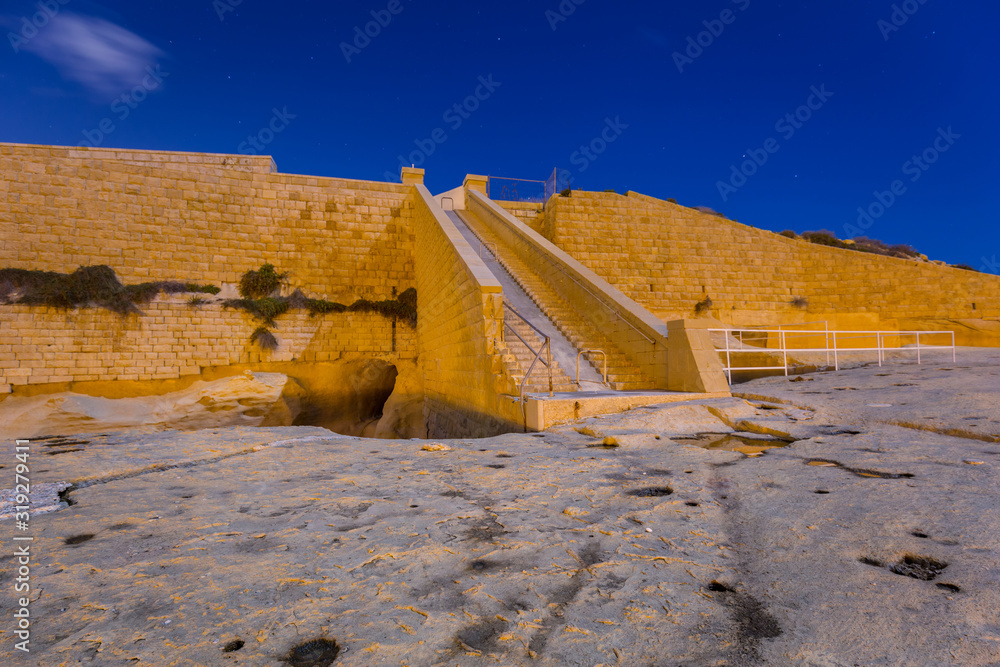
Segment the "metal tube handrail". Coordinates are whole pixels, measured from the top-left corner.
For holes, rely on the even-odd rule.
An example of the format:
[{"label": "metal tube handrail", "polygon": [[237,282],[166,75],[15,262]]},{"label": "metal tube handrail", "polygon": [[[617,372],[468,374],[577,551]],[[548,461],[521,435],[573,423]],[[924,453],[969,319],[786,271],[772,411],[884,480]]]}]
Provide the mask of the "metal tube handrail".
[{"label": "metal tube handrail", "polygon": [[576,382],[578,386],[581,386],[580,375],[580,359],[583,354],[588,353],[593,354],[597,353],[602,355],[604,363],[603,366],[603,384],[608,385],[607,376],[608,378],[607,365],[608,358],[605,351],[598,349],[586,349],[580,351],[577,356],[576,377]]},{"label": "metal tube handrail", "polygon": [[[524,423],[525,432],[527,432],[526,401],[524,390],[531,373],[534,368],[536,363],[540,360],[541,350],[536,353],[535,357],[521,381],[518,389],[522,412],[522,416]],[[548,367],[549,396],[553,396],[553,377],[552,372],[551,341],[549,337],[546,337],[542,349],[547,351],[548,362],[541,362]],[[523,341],[519,334],[511,328],[511,330]],[[508,327],[511,325],[505,323]],[[532,348],[528,346],[529,350]]]},{"label": "metal tube handrail", "polygon": [[[839,371],[839,360],[842,353],[876,352],[879,366],[884,365],[889,350],[897,350],[901,352],[916,352],[918,364],[922,364],[922,350],[944,350],[951,349],[953,362],[957,361],[956,335],[954,331],[800,331],[745,329],[708,329],[710,334],[723,334],[724,347],[716,346],[717,352],[726,354],[726,365],[724,369],[731,385],[733,371],[769,370],[784,370],[786,377],[789,371],[788,353],[826,353],[829,364],[829,353],[833,351],[834,369]],[[732,366],[732,357],[734,353],[758,354],[763,353],[781,355],[783,365],[777,366],[737,367]],[[755,347],[745,347],[743,335],[744,331],[761,334],[778,334],[779,348]],[[787,334],[800,334],[815,337],[820,333],[824,333],[825,346],[821,348],[806,347],[800,348],[788,347]],[[875,339],[876,347],[843,347],[840,342],[844,339],[857,339],[860,338]],[[921,342],[921,336],[948,335],[951,340],[951,345],[932,345]],[[902,347],[902,337],[915,336],[916,344],[910,347]],[[885,343],[887,338],[900,340],[900,347],[887,347]],[[733,348],[730,343],[731,336],[739,339],[740,348]]]},{"label": "metal tube handrail", "polygon": [[[542,350],[536,351],[510,324],[505,322],[505,327],[509,329],[527,348],[530,352],[536,356],[536,360],[541,354]],[[543,343],[542,349],[544,349],[544,345]],[[542,363],[545,364],[544,360]]]},{"label": "metal tube handrail", "polygon": [[548,335],[525,318],[505,300],[503,303],[504,308],[508,310],[537,333],[544,338],[548,338]]},{"label": "metal tube handrail", "polygon": [[[519,392],[522,402],[522,409],[524,398],[524,388],[536,364],[540,361],[547,368],[548,372],[549,395],[552,396],[554,392],[553,367],[551,345],[551,338],[540,329],[525,318],[504,300],[503,306],[535,332],[544,338],[541,348],[537,352],[528,341],[516,331],[508,321],[504,318],[504,327],[513,333],[535,357],[522,378],[519,388]],[[546,351],[547,360],[541,360],[541,354]]]},{"label": "metal tube handrail", "polygon": [[[536,353],[536,354],[534,359],[522,379],[521,386],[521,393],[523,397],[523,388],[527,381],[536,364],[540,361],[541,354],[541,350]],[[543,366],[545,363],[543,360],[542,362]],[[543,347],[544,350],[544,344]]]}]

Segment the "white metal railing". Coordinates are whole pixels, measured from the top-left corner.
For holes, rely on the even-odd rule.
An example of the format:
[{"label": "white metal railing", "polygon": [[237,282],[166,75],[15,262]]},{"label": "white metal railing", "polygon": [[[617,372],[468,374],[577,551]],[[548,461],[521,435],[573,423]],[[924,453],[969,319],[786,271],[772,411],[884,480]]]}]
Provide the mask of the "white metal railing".
[{"label": "white metal railing", "polygon": [[[954,331],[850,331],[763,329],[746,329],[709,329],[710,334],[721,334],[724,342],[721,346],[716,341],[715,346],[720,355],[725,354],[724,369],[731,385],[733,371],[783,370],[787,377],[789,369],[789,352],[798,355],[813,353],[825,354],[828,366],[831,359],[836,370],[840,369],[840,356],[853,353],[875,352],[879,366],[884,365],[887,351],[915,352],[918,365],[922,362],[922,351],[951,351],[953,363],[957,359]],[[780,356],[781,364],[764,366],[733,366],[733,356],[741,354],[766,354]],[[947,336],[951,343],[946,345],[932,345],[921,341],[930,336]],[[850,347],[850,341],[859,339],[870,342]],[[819,337],[825,342],[822,347],[812,345]],[[914,339],[914,344],[903,345],[903,340],[910,337]],[[804,344],[795,346],[796,339]]]},{"label": "white metal railing", "polygon": [[585,354],[589,354],[593,355],[600,354],[603,358],[603,384],[607,386],[608,380],[607,354],[603,350],[597,349],[585,349],[578,352],[576,370],[576,383],[579,388],[581,386],[580,373],[580,359]]},{"label": "white metal railing", "polygon": [[[554,391],[552,354],[550,337],[520,314],[505,301],[503,305],[505,310],[510,312],[542,338],[542,346],[536,351],[528,341],[518,333],[505,316],[504,321],[505,330],[509,330],[528,350],[534,357],[529,367],[525,372],[520,384],[519,393],[523,405],[524,397],[524,389],[535,366],[540,362],[547,368],[548,374],[549,395],[552,396]],[[541,358],[544,353],[546,355],[545,359]],[[505,340],[505,335],[501,338]]]}]

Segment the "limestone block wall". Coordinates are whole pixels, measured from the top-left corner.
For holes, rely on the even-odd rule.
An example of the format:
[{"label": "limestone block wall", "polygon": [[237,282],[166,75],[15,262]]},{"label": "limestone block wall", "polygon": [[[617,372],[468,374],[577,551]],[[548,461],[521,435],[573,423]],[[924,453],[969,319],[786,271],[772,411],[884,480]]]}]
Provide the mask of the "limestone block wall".
[{"label": "limestone block wall", "polygon": [[495,202],[534,231],[539,232],[544,218],[544,204],[540,203],[526,202],[499,201]]},{"label": "limestone block wall", "polygon": [[[935,328],[948,324],[989,329],[1000,319],[1000,277],[930,264],[815,245],[634,193],[623,195],[574,191],[571,197],[554,197],[548,202],[541,225],[542,235],[664,320],[692,317],[696,304],[710,298],[713,306],[706,314],[733,324],[761,324],[794,323],[828,318],[849,321],[849,314],[871,325]],[[806,308],[792,305],[796,298],[806,299]]]},{"label": "limestone block wall", "polygon": [[630,299],[594,272],[526,226],[480,192],[470,190],[466,192],[468,210],[500,237],[565,299],[574,307],[580,317],[588,319],[601,331],[614,341],[618,348],[636,364],[661,388],[667,388],[668,345],[666,337],[667,327],[644,308]]},{"label": "limestone block wall", "polygon": [[502,288],[496,279],[433,200],[425,186],[417,184],[416,229],[416,283],[419,314],[417,328],[419,360],[423,373],[428,437],[485,437],[516,429],[521,423],[520,407],[503,394],[513,393],[512,380],[507,372],[498,340],[503,323]]},{"label": "limestone block wall", "polygon": [[0,395],[22,386],[80,382],[170,380],[198,374],[207,367],[289,361],[315,362],[332,361],[343,355],[364,355],[392,362],[416,359],[416,328],[373,313],[339,313],[312,317],[297,310],[279,317],[274,333],[280,345],[274,352],[264,352],[249,342],[250,333],[260,325],[251,316],[212,303],[194,307],[177,298],[166,298],[145,305],[143,315],[122,316],[97,308],[68,310],[20,305],[0,305]]},{"label": "limestone block wall", "polygon": [[270,158],[0,144],[0,267],[70,272],[83,265],[108,264],[127,283],[169,279],[234,285],[244,272],[269,262],[288,274],[289,285],[313,296],[348,302],[360,297],[385,299],[414,285],[413,187],[397,184],[277,174]]},{"label": "limestone block wall", "polygon": [[70,147],[59,147],[59,156],[77,159],[91,159],[114,160],[150,167],[169,167],[192,173],[218,174],[227,171],[240,171],[265,174],[278,172],[277,167],[273,159],[269,156],[235,155],[165,151],[154,151],[129,149]]}]

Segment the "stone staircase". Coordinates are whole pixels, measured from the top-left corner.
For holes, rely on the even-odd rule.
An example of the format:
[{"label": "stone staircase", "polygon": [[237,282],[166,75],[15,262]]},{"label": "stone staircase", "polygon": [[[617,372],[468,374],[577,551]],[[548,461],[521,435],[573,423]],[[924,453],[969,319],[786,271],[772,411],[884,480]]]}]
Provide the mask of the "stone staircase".
[{"label": "stone staircase", "polygon": [[[511,372],[512,377],[519,385],[535,358],[535,354],[515,335],[505,329],[504,341],[508,352],[504,358],[509,368],[518,370]],[[525,393],[549,392],[548,370],[544,364],[546,357],[544,352],[529,376],[524,388]],[[516,316],[506,313],[505,320],[536,352],[541,351],[545,341],[530,326]],[[570,392],[577,391],[577,386],[553,358],[552,367],[553,392]]]},{"label": "stone staircase", "polygon": [[[608,386],[613,390],[636,391],[655,389],[655,383],[643,373],[640,369],[588,320],[583,317],[503,241],[475,216],[468,211],[459,211],[459,216],[489,250],[496,248],[496,258],[530,298],[577,350],[602,350],[607,354]],[[603,371],[603,356],[586,352],[583,356],[599,374]],[[508,344],[514,336],[508,335]]]}]

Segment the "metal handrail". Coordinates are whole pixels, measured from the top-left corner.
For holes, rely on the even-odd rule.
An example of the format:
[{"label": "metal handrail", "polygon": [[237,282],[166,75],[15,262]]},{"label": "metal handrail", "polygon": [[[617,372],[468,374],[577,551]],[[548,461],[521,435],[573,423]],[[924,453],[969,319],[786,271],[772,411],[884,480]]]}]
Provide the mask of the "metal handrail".
[{"label": "metal handrail", "polygon": [[544,338],[548,338],[548,335],[525,318],[505,300],[503,303],[504,308],[508,310],[537,333]]},{"label": "metal handrail", "polygon": [[[505,322],[505,327],[511,331],[527,348],[530,352],[536,356],[536,360],[541,354],[542,350],[544,350],[544,342],[541,350],[537,351],[512,327],[509,323]],[[543,360],[543,365],[547,365]]]},{"label": "metal handrail", "polygon": [[576,382],[578,386],[581,386],[580,375],[580,359],[583,354],[588,353],[593,354],[598,353],[602,355],[604,363],[603,368],[603,384],[607,385],[608,383],[607,377],[608,377],[607,363],[608,359],[606,352],[599,349],[586,349],[580,351],[577,356],[576,377]]},{"label": "metal handrail", "polygon": [[[788,375],[788,353],[826,352],[829,364],[829,356],[832,351],[835,370],[839,370],[839,355],[843,353],[864,352],[876,352],[879,366],[883,366],[886,350],[916,351],[918,365],[922,363],[921,351],[925,349],[948,349],[952,351],[953,363],[957,361],[955,331],[831,331],[746,330],[755,333],[775,333],[779,335],[779,348],[731,348],[730,343],[730,335],[734,333],[739,334],[745,330],[735,329],[708,329],[709,333],[722,333],[725,343],[725,348],[716,348],[719,353],[725,352],[726,358],[725,371],[731,385],[733,371],[773,370],[784,370],[784,375]],[[731,356],[735,353],[765,353],[782,354],[782,366],[733,367]],[[813,337],[824,334],[824,348],[788,348],[787,343],[787,334],[798,334]],[[875,338],[876,347],[851,347],[847,348],[838,346],[838,339]],[[884,346],[885,338],[900,338],[904,336],[916,336],[916,346],[911,348]],[[951,345],[933,345],[921,344],[920,337],[930,335],[950,335]],[[741,347],[744,342],[740,336]]]},{"label": "metal handrail", "polygon": [[[512,313],[529,327],[543,338],[543,343],[540,350],[536,351],[513,327],[504,317],[504,328],[510,330],[535,356],[523,377],[519,387],[519,392],[523,409],[524,397],[524,388],[532,372],[539,361],[548,369],[549,396],[553,395],[554,391],[553,370],[551,344],[551,338],[521,315],[505,301],[504,308]],[[542,352],[546,352],[546,360],[541,360]]]}]

